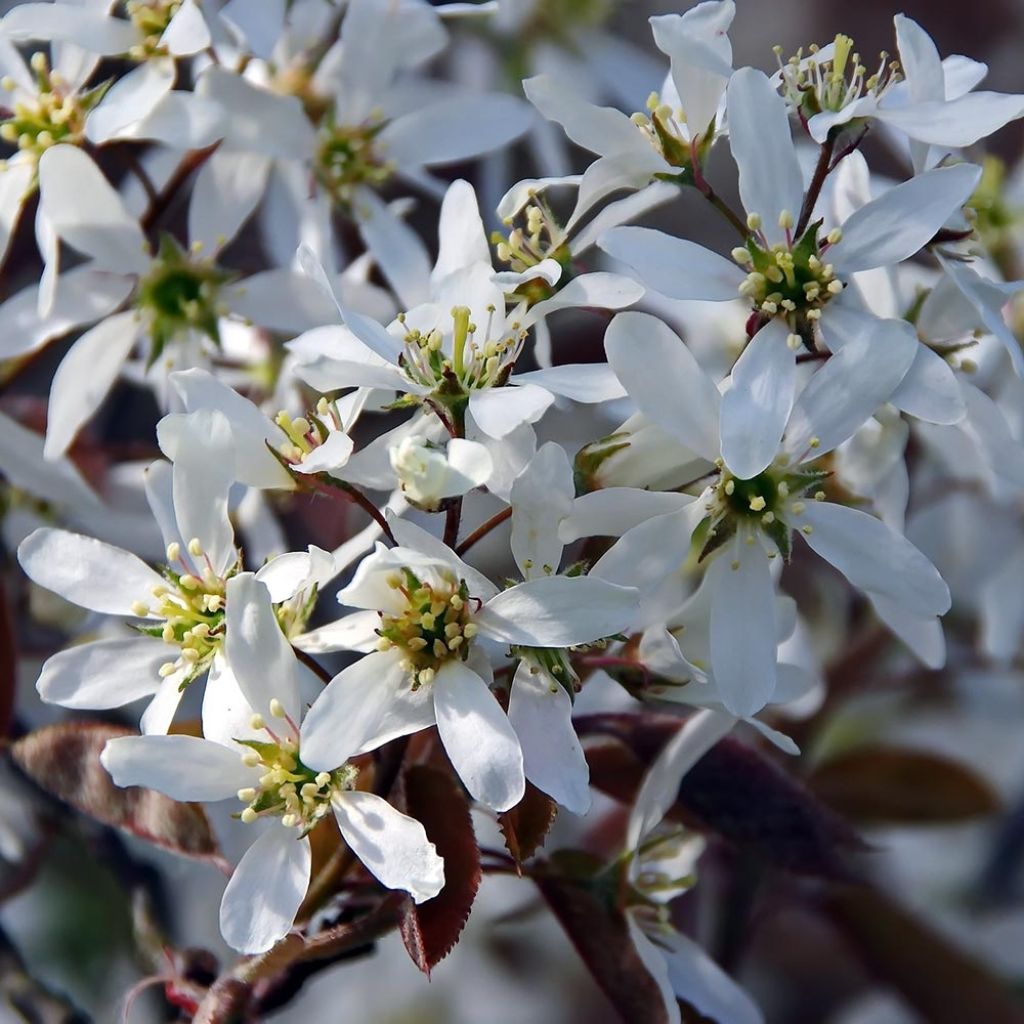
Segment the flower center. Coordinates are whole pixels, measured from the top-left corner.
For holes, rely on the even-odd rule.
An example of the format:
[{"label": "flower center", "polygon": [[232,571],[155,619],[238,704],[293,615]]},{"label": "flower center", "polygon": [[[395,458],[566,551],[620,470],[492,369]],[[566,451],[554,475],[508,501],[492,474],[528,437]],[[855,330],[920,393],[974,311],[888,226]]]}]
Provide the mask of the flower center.
[{"label": "flower center", "polygon": [[167,565],[161,569],[167,585],[154,586],[152,593],[155,603],[140,600],[133,605],[132,612],[140,617],[156,616],[164,621],[162,625],[141,625],[140,630],[179,648],[177,659],[162,664],[159,673],[163,677],[182,672],[182,690],[208,667],[223,641],[225,629],[225,597],[227,580],[238,571],[237,563],[224,576],[218,575],[198,539],[192,539],[184,553],[178,543],[169,544],[167,551]]},{"label": "flower center", "polygon": [[142,39],[140,43],[132,48],[129,54],[134,60],[142,60],[159,53],[163,52],[160,41],[171,21],[181,7],[182,0],[128,0],[126,7],[129,17]]},{"label": "flower center", "polygon": [[387,123],[379,119],[355,126],[337,124],[331,112],[326,117],[320,135],[314,161],[314,172],[318,180],[336,202],[347,206],[352,202],[356,188],[361,185],[379,187],[392,177],[395,166],[382,158],[375,145],[376,139]]},{"label": "flower center", "polygon": [[[761,473],[752,478],[742,479],[731,474],[718,459],[720,478],[706,499],[705,510],[708,514],[695,532],[701,561],[740,532],[752,544],[758,533],[765,533],[787,560],[791,552],[791,530],[798,527],[807,534],[812,530],[809,525],[798,525],[805,508],[805,496],[813,490],[813,500],[824,500],[826,496],[820,485],[830,475],[827,470],[803,467],[790,469],[788,457],[783,455]],[[817,438],[811,440],[811,449],[817,447]]]},{"label": "flower center", "polygon": [[146,321],[152,340],[150,365],[160,356],[168,344],[179,336],[194,331],[204,334],[218,345],[220,341],[218,320],[227,313],[227,308],[218,302],[220,288],[231,276],[216,267],[211,259],[201,260],[183,250],[171,236],[165,234],[161,240],[159,252],[148,273],[139,283],[136,298],[136,309]]},{"label": "flower center", "polygon": [[241,758],[248,767],[264,769],[257,786],[240,790],[237,795],[246,806],[238,816],[245,823],[251,823],[262,817],[278,816],[285,827],[297,828],[304,837],[331,809],[331,800],[337,793],[353,789],[359,771],[347,763],[331,772],[315,772],[302,763],[299,755],[298,726],[286,714],[279,701],[271,701],[271,712],[284,723],[277,732],[258,715],[252,719],[252,728],[266,732],[267,740],[238,740],[246,749]]},{"label": "flower center", "polygon": [[[488,306],[488,322],[483,333],[483,340],[478,340],[478,326],[471,322],[469,307],[460,306],[451,309],[452,329],[449,335],[437,327],[425,334],[416,328],[406,333],[400,362],[406,374],[415,383],[450,395],[504,385],[529,333],[517,321],[507,325],[502,317],[496,325],[496,309]],[[406,315],[401,314],[398,319],[404,324]],[[492,337],[492,331],[499,327],[496,337]]]},{"label": "flower center", "polygon": [[293,419],[284,409],[275,416],[274,421],[285,435],[286,440],[279,444],[277,449],[282,458],[291,465],[300,465],[333,434],[344,430],[343,424],[335,402],[323,396],[318,401],[315,412]]},{"label": "flower center", "polygon": [[820,318],[822,308],[845,287],[835,276],[833,266],[823,260],[827,250],[842,238],[840,228],[831,230],[822,242],[817,239],[821,221],[810,225],[798,240],[792,238],[793,216],[784,210],[778,223],[786,232],[785,243],[769,244],[760,228],[760,218],[754,213],[747,219],[752,231],[745,244],[732,251],[732,259],[749,271],[738,289],[741,295],[749,299],[759,320],[763,322],[776,317],[784,318],[795,338],[789,340],[794,349],[803,341],[811,340],[814,322]]},{"label": "flower center", "polygon": [[[60,142],[76,143],[82,140],[86,114],[102,95],[103,89],[96,90],[81,98],[68,91],[59,74],[50,70],[46,55],[36,51],[30,61],[38,86],[38,93],[29,100],[16,102],[12,116],[0,120],[0,139],[38,158],[48,147]],[[2,84],[5,90],[12,92],[18,87],[12,78],[5,77]]]},{"label": "flower center", "polygon": [[[513,229],[506,236],[499,231],[492,232],[491,241],[496,248],[496,258],[515,272],[526,273],[546,259],[554,259],[563,267],[563,273],[557,285],[562,286],[569,278],[568,272],[571,262],[571,253],[565,236],[565,232],[543,197],[533,194],[533,202],[524,208],[525,227],[512,227],[516,218],[509,218],[505,224]],[[516,294],[532,305],[551,296],[554,290],[546,281],[538,277],[519,286]]]},{"label": "flower center", "polygon": [[806,61],[802,48],[784,64],[781,55],[781,47],[774,47],[781,72],[783,95],[808,118],[824,111],[837,112],[866,95],[873,94],[878,100],[901,78],[899,61],[889,61],[889,54],[883,51],[880,55],[877,70],[870,74],[857,53],[853,51],[853,41],[850,37],[840,34],[835,37],[833,53],[830,58],[818,59],[819,47],[812,43]]},{"label": "flower center", "polygon": [[388,586],[402,593],[406,600],[406,608],[398,615],[381,614],[381,623],[376,631],[379,637],[378,650],[400,649],[404,655],[403,666],[412,678],[414,689],[433,680],[436,670],[447,661],[456,658],[465,659],[468,654],[469,643],[477,632],[477,627],[471,620],[470,599],[466,583],[444,570],[436,581],[422,582],[411,569],[406,568],[388,578]]},{"label": "flower center", "polygon": [[[630,117],[655,150],[670,165],[685,170],[692,166],[691,136],[686,123],[686,113],[681,108],[673,111],[670,105],[662,102],[658,92],[652,92],[647,101],[647,113],[637,112]],[[708,139],[713,137],[715,129],[713,120],[703,136]]]}]

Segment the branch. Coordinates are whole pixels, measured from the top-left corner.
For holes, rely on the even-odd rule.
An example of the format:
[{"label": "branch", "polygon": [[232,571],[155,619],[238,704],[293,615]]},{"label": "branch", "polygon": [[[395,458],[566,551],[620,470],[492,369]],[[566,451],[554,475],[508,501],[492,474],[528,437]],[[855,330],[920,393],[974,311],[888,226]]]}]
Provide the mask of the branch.
[{"label": "branch", "polygon": [[484,537],[510,518],[513,510],[511,506],[507,506],[487,520],[471,533],[460,543],[454,549],[456,554],[460,556],[464,554]]}]

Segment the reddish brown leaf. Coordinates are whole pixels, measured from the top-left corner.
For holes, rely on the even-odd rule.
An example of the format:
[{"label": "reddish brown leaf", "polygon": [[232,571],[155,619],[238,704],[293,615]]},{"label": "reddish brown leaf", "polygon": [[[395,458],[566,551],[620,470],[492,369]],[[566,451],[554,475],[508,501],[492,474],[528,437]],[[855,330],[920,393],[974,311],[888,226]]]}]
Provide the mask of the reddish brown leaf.
[{"label": "reddish brown leaf", "polygon": [[454,948],[468,919],[481,879],[480,858],[467,801],[461,789],[448,774],[424,765],[416,765],[407,770],[404,779],[407,812],[422,823],[428,836],[444,860],[445,886],[437,897],[418,905],[406,900],[401,929],[403,940],[413,962],[426,974]]},{"label": "reddish brown leaf", "polygon": [[537,874],[535,879],[542,894],[597,983],[623,1019],[630,1024],[667,1024],[668,1014],[656,982],[643,965],[630,937],[625,916],[605,895],[599,886],[586,879],[574,880],[549,874]]},{"label": "reddish brown leaf", "polygon": [[989,784],[966,766],[939,755],[906,748],[873,746],[859,748],[831,759],[819,767],[809,779],[809,786],[823,801],[835,810],[860,822],[919,824],[960,822],[995,814],[1000,808],[999,798]]},{"label": "reddish brown leaf", "polygon": [[108,739],[135,734],[132,730],[104,723],[65,722],[35,730],[12,745],[11,754],[16,764],[41,788],[83,813],[105,824],[115,826],[149,842],[186,856],[204,859],[220,858],[220,851],[205,814],[200,805],[177,802],[157,792],[139,787],[118,788],[100,763],[100,755]]},{"label": "reddish brown leaf", "polygon": [[8,737],[13,719],[17,673],[17,655],[14,626],[7,589],[0,579],[0,737]]},{"label": "reddish brown leaf", "polygon": [[498,815],[498,823],[504,836],[506,848],[519,865],[525,862],[542,846],[557,814],[557,805],[545,794],[527,781],[524,797],[515,807]]},{"label": "reddish brown leaf", "polygon": [[[753,748],[726,737],[712,748],[684,777],[670,816],[700,830],[715,833],[765,862],[795,873],[830,878],[850,878],[843,854],[864,847],[849,825],[799,782]],[[680,725],[679,719],[645,715],[583,715],[576,724],[581,735],[613,736],[618,742],[591,746],[586,750],[593,785],[614,798],[631,803],[648,764]]]},{"label": "reddish brown leaf", "polygon": [[1024,1007],[1012,997],[1008,986],[979,962],[950,944],[944,937],[930,929],[881,891],[866,887],[832,887],[822,901],[824,909],[855,950],[858,956],[872,975],[898,990],[929,1024],[964,1024],[970,1020],[988,1024],[1024,1024]]}]

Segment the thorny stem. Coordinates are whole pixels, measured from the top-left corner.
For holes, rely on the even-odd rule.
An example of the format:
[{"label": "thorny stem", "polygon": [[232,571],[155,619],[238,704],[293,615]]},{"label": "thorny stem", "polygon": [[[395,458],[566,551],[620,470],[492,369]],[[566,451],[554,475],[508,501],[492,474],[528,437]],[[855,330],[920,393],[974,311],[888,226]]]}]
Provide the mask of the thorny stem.
[{"label": "thorny stem", "polygon": [[469,534],[455,549],[455,553],[460,556],[464,554],[478,542],[500,525],[512,517],[512,506],[507,506],[491,517]]},{"label": "thorny stem", "polygon": [[806,229],[825,181],[832,168],[832,159],[835,141],[830,134],[820,148],[818,158],[812,178],[807,190],[794,232],[794,238],[800,238]]}]

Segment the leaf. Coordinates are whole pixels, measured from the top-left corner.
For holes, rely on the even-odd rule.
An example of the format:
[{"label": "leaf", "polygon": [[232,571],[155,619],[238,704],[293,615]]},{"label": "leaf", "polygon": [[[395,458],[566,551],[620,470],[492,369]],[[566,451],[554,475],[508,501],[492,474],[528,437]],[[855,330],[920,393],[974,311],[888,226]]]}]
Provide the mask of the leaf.
[{"label": "leaf", "polygon": [[198,804],[177,802],[155,791],[140,787],[118,788],[100,763],[100,755],[106,742],[111,738],[137,734],[133,730],[105,723],[81,722],[64,722],[34,731],[12,745],[11,754],[14,761],[38,786],[82,813],[154,844],[185,856],[203,859],[220,859],[221,853],[203,809]]},{"label": "leaf", "polygon": [[832,887],[822,901],[824,911],[843,934],[872,975],[898,990],[929,1024],[962,1024],[969,1021],[983,1021],[987,1024],[1024,1024],[1024,1008],[1012,998],[1007,986],[981,963],[948,943],[946,939],[922,923],[882,891],[866,887]]},{"label": "leaf", "polygon": [[498,815],[498,823],[504,837],[507,850],[520,865],[532,856],[543,844],[557,814],[557,805],[545,794],[527,781],[525,794],[521,801],[511,809]]},{"label": "leaf", "polygon": [[865,746],[832,758],[817,768],[808,782],[813,792],[836,811],[859,821],[876,823],[924,824],[961,822],[994,814],[1000,810],[1000,799],[987,782],[966,766],[943,756],[923,751],[897,747]]},{"label": "leaf", "polygon": [[6,586],[0,580],[0,737],[8,737],[13,721],[17,674],[17,652],[13,618]]},{"label": "leaf", "polygon": [[436,897],[418,905],[408,898],[405,902],[401,931],[405,947],[416,966],[426,974],[454,948],[467,921],[482,878],[479,853],[466,796],[449,775],[425,765],[415,765],[405,772],[404,784],[407,812],[421,822],[445,864],[445,886]]},{"label": "leaf", "polygon": [[[769,865],[800,875],[849,880],[852,872],[845,862],[845,854],[865,847],[850,825],[806,788],[758,751],[728,737],[714,746],[683,778],[677,800],[668,815],[698,830],[716,834]],[[680,727],[679,719],[653,715],[601,714],[581,716],[576,723],[580,736],[606,735],[618,742],[589,745],[586,751],[593,786],[624,803],[632,803],[645,771],[669,737]]]},{"label": "leaf", "polygon": [[584,879],[574,880],[539,872],[533,876],[543,896],[599,986],[625,1021],[647,1024],[668,1024],[668,1014],[657,984],[643,964],[630,937],[624,914]]}]

